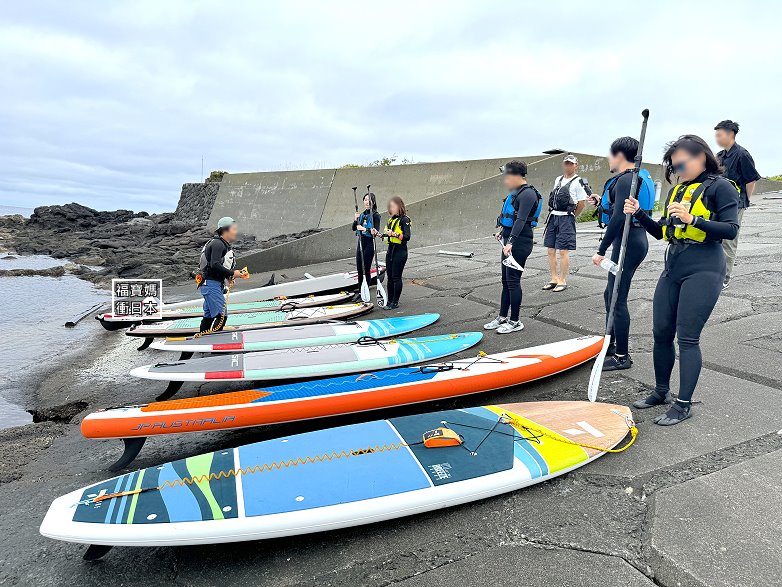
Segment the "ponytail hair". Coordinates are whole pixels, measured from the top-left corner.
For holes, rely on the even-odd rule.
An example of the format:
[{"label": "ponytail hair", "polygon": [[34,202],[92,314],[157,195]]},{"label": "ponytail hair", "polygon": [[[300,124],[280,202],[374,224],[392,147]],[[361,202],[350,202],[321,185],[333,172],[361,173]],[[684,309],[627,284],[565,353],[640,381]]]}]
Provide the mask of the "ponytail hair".
[{"label": "ponytail hair", "polygon": [[370,208],[373,212],[377,212],[377,203],[376,196],[375,194],[371,192],[367,192],[364,197],[366,198],[368,196],[370,200]]}]

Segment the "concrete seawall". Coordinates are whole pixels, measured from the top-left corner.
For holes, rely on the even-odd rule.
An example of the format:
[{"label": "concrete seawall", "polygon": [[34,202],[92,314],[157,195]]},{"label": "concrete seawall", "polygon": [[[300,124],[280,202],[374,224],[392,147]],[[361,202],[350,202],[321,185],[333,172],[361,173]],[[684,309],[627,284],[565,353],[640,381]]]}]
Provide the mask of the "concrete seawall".
[{"label": "concrete seawall", "polygon": [[[413,237],[409,246],[416,247],[444,244],[488,235],[493,232],[504,191],[498,166],[511,158],[476,161],[470,170],[473,177],[484,173],[492,173],[489,177],[425,198],[412,199],[407,212],[412,219]],[[339,216],[343,223],[338,226],[299,240],[242,256],[240,261],[252,271],[272,271],[298,266],[305,263],[317,263],[355,256],[356,238],[345,219],[352,219],[352,201],[348,201],[340,194],[333,197],[340,200],[340,215],[333,215],[333,223]],[[552,187],[554,179],[561,173],[562,154],[520,158],[528,163],[528,181],[537,187],[545,198]],[[597,193],[610,175],[605,157],[577,153],[580,164],[580,174],[587,179]],[[384,208],[387,198],[400,191],[383,192],[380,185],[376,192],[380,206]],[[645,165],[655,180],[663,181],[661,165]],[[371,176],[375,169],[352,169],[354,180]],[[410,174],[403,185],[410,191],[414,190],[416,175]],[[404,174],[407,166],[394,167],[399,175]],[[472,177],[469,173],[465,173],[464,178]],[[344,194],[351,199],[352,194]]]}]

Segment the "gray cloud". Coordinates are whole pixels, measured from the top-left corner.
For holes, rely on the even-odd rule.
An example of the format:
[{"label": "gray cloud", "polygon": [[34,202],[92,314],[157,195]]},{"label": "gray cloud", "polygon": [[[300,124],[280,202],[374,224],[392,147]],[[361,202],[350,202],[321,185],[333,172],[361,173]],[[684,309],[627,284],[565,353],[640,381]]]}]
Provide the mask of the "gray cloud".
[{"label": "gray cloud", "polygon": [[774,144],[782,129],[773,103],[778,101],[782,42],[776,29],[781,9],[773,3],[759,7],[720,0],[710,3],[654,2],[643,11],[631,3],[542,2],[526,6],[518,2],[475,3],[466,1],[373,3],[144,1],[96,7],[93,2],[19,2],[5,7],[0,27],[0,74],[6,83],[0,98],[0,192],[2,204],[24,206],[77,201],[103,209],[123,207],[153,211],[174,209],[181,182],[199,180],[202,154],[206,169],[237,171],[298,168],[368,161],[394,153],[422,161],[532,154],[553,146],[600,153],[616,135],[636,134],[640,108],[652,108],[647,157],[658,160],[665,142],[686,131],[711,137],[715,121],[729,117],[742,123],[739,140],[752,151],[762,174],[782,173]]}]

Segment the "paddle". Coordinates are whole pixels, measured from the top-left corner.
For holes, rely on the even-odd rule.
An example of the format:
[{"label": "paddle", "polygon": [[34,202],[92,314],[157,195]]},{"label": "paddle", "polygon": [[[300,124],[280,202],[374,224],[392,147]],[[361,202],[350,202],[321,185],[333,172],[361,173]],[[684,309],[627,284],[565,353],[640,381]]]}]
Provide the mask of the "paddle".
[{"label": "paddle", "polygon": [[[384,276],[380,271],[377,252],[377,243],[374,243],[374,254],[376,273],[376,305],[379,307],[384,307],[387,299],[387,295],[382,283]],[[367,183],[367,195],[370,195],[371,205],[373,211],[376,207],[376,200],[370,191],[371,185]]]},{"label": "paddle", "polygon": [[[614,280],[602,348],[594,363],[590,377],[588,389],[588,399],[593,402],[596,400],[605,358],[611,339],[614,322],[616,300],[619,286],[622,275],[627,243],[632,215],[628,213],[625,216],[618,261],[618,267]],[[631,197],[635,197],[637,190],[639,173],[642,160],[642,155],[649,113],[649,109],[643,109],[642,114],[643,119],[638,150],[635,157],[630,191]]]},{"label": "paddle", "polygon": [[[359,276],[360,284],[360,296],[363,303],[370,302],[371,298],[368,283],[369,277],[364,275],[365,271],[361,231],[357,231],[358,248],[362,270]],[[357,186],[352,188],[354,195],[354,201],[356,214],[359,212],[357,197]]]}]

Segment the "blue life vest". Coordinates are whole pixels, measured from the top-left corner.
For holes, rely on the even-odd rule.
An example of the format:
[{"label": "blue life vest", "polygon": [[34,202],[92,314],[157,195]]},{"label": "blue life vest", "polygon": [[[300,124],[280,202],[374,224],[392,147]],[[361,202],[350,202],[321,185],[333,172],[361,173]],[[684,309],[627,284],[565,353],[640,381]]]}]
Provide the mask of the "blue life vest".
[{"label": "blue life vest", "polygon": [[540,213],[542,209],[542,197],[535,187],[527,184],[516,191],[509,193],[505,200],[499,217],[497,221],[498,225],[507,228],[512,228],[515,222],[517,216],[514,204],[517,197],[521,194],[524,189],[529,188],[533,189],[536,194],[538,202],[536,207],[532,214],[528,217],[527,221],[533,228],[537,226]]},{"label": "blue life vest", "polygon": [[[655,185],[647,169],[639,169],[639,183],[637,197],[641,209],[651,215],[655,202]],[[613,188],[618,180],[625,173],[633,173],[629,170],[609,179],[604,186],[602,198],[600,203],[601,213],[601,223],[604,225],[609,222],[612,214],[615,201],[613,194]],[[637,222],[634,218],[632,223],[637,224]]]},{"label": "blue life vest", "polygon": [[373,220],[374,210],[365,210],[361,214],[356,224],[364,226],[367,230],[362,233],[361,231],[355,231],[360,234],[365,237],[372,238],[371,229],[374,228],[373,224]]}]

